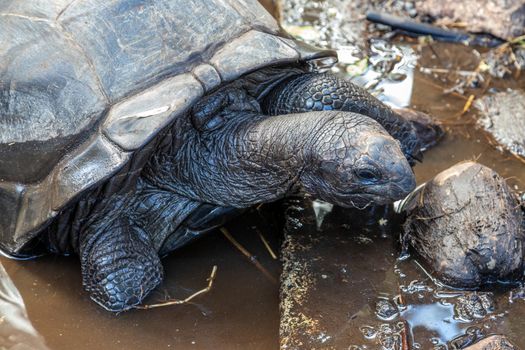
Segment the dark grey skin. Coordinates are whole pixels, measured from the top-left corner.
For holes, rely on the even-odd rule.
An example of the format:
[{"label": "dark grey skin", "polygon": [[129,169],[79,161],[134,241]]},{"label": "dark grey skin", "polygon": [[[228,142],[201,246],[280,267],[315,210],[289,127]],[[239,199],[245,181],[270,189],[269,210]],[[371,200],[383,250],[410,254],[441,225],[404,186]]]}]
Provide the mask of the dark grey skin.
[{"label": "dark grey skin", "polygon": [[[166,137],[167,141],[155,152],[143,169],[134,189],[123,195],[117,195],[101,200],[95,194],[82,201],[92,206],[88,216],[78,217],[67,225],[79,228],[66,238],[60,225],[53,226],[44,237],[46,246],[56,252],[74,251],[80,255],[84,287],[95,301],[106,309],[117,312],[129,309],[140,303],[162,280],[163,274],[160,258],[195,237],[220,225],[238,209],[276,200],[300,189],[320,199],[343,206],[363,208],[371,204],[386,204],[405,197],[415,186],[414,174],[397,141],[392,138],[380,124],[371,118],[352,110],[372,116],[396,133],[396,129],[388,118],[396,115],[388,108],[358,88],[338,89],[339,96],[348,103],[339,106],[347,111],[308,111],[308,106],[286,106],[281,99],[271,100],[277,91],[287,91],[287,86],[294,90],[286,93],[291,100],[305,93],[292,85],[296,78],[315,82],[329,78],[334,84],[339,82],[335,77],[309,73],[282,82],[259,100],[263,101],[263,110],[257,99],[238,86],[224,88],[199,101],[188,118],[180,118]],[[267,115],[271,113],[293,113],[299,110],[305,113]]]}]

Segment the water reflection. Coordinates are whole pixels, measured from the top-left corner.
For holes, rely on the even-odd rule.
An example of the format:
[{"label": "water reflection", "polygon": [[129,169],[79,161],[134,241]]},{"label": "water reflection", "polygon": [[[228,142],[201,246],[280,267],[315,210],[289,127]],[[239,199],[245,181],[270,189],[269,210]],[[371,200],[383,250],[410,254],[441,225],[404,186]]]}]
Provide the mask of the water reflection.
[{"label": "water reflection", "polygon": [[433,334],[439,339],[440,343],[445,344],[450,340],[461,334],[462,334],[464,325],[463,323],[454,319],[454,309],[453,305],[445,305],[438,303],[433,304],[413,305],[408,306],[406,311],[401,314],[404,319],[408,322],[413,334],[418,332],[419,328],[424,331]]}]

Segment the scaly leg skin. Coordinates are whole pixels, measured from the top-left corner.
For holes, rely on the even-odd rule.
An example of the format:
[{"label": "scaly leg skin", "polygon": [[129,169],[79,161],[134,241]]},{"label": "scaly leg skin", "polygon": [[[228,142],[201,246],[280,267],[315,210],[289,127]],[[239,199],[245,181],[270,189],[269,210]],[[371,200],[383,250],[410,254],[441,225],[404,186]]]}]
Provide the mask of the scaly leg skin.
[{"label": "scaly leg skin", "polygon": [[330,74],[306,73],[293,76],[283,81],[268,94],[262,103],[263,112],[272,115],[277,115],[291,113],[298,113],[314,111],[324,111],[337,110],[358,113],[369,117],[380,123],[390,135],[401,142],[401,149],[409,161],[413,164],[415,160],[421,160],[421,146],[415,130],[411,122],[405,119],[366,91],[350,82]]},{"label": "scaly leg skin", "polygon": [[83,283],[84,287],[94,301],[109,311],[125,311],[142,302],[143,298],[161,282],[163,277],[163,271],[160,259],[153,247],[150,240],[137,226],[132,224],[126,214],[122,213],[124,216],[111,219],[101,215],[99,220],[86,227],[81,238],[79,250],[81,261]]},{"label": "scaly leg skin", "polygon": [[[222,208],[189,200],[171,191],[167,191],[140,177],[135,191],[122,195],[117,195],[102,200],[90,214],[89,219],[84,224],[79,237],[78,253],[80,257],[84,289],[90,293],[90,298],[109,311],[119,312],[128,310],[139,304],[163,280],[163,269],[159,257],[183,245],[190,240],[205,233],[223,223],[222,218],[236,215],[230,208]],[[147,168],[144,175],[148,177]]]}]

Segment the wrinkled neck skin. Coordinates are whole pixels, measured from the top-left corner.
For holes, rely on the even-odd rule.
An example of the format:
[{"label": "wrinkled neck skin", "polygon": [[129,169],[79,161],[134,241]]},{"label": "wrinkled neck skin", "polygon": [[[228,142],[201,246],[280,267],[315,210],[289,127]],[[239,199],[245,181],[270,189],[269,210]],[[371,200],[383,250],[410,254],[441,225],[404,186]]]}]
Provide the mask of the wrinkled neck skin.
[{"label": "wrinkled neck skin", "polygon": [[[289,192],[298,190],[298,180],[307,161],[308,151],[312,146],[313,135],[319,128],[315,124],[327,122],[327,118],[321,118],[313,122],[315,127],[301,116],[270,117],[262,114],[258,100],[264,98],[274,86],[293,75],[306,72],[307,67],[269,68],[255,72],[214,93],[219,96],[228,95],[230,91],[234,91],[234,98],[211,114],[220,115],[221,122],[218,128],[209,129],[196,127],[190,118],[180,118],[172,129],[174,141],[170,150],[154,156],[143,172],[143,178],[150,184],[191,200],[226,207],[246,208],[256,204],[273,201],[283,197]],[[199,108],[205,110],[209,108],[207,101],[213,100],[213,93]]]},{"label": "wrinkled neck skin", "polygon": [[[303,116],[269,117],[251,112],[233,111],[228,113],[228,121],[219,130],[207,131],[197,131],[185,118],[175,129],[180,131],[175,137],[182,141],[167,153],[154,156],[144,174],[146,181],[163,189],[176,193],[192,200],[223,206],[231,206],[241,208],[282,198],[294,188],[307,162],[309,151],[312,147],[312,141],[316,139],[315,135],[309,135],[322,128],[310,126]],[[328,122],[333,117],[326,117],[313,121],[316,125]]]}]

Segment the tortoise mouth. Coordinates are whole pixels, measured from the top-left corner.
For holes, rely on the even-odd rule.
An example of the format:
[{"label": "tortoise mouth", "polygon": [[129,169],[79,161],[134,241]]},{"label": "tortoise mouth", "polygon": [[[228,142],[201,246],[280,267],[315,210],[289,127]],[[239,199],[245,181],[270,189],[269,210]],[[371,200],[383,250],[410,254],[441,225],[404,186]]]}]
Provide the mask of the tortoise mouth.
[{"label": "tortoise mouth", "polygon": [[395,199],[391,196],[368,192],[357,192],[355,193],[351,193],[339,195],[336,199],[334,204],[349,208],[356,208],[361,210],[374,205],[386,205],[394,202],[400,198]]}]

